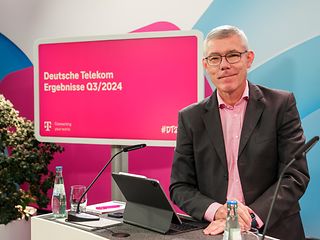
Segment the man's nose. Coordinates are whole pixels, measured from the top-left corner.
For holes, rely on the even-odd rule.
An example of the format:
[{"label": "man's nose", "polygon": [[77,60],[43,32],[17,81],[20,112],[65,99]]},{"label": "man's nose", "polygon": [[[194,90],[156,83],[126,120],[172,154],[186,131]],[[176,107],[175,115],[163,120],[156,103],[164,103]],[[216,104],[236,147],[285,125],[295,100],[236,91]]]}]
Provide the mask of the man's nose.
[{"label": "man's nose", "polygon": [[225,56],[223,56],[221,60],[220,67],[220,69],[226,69],[230,68],[230,63],[227,61]]}]

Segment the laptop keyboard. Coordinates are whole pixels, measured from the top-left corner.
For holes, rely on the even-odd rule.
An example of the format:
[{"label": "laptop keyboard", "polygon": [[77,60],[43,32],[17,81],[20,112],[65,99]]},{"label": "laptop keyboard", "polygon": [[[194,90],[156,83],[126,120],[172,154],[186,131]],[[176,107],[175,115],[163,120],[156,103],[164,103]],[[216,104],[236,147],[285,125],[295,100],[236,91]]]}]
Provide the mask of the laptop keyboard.
[{"label": "laptop keyboard", "polygon": [[170,227],[169,234],[179,233],[191,231],[204,228],[205,226],[206,225],[200,224],[195,224],[197,223],[191,224],[193,223],[188,223],[182,222],[182,224],[171,223]]}]

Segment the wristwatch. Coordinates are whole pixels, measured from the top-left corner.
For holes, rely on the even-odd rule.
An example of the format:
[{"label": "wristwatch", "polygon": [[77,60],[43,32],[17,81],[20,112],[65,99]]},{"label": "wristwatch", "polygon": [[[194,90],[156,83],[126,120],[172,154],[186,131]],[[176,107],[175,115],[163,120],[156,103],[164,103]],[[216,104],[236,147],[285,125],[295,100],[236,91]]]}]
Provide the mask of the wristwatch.
[{"label": "wristwatch", "polygon": [[251,228],[257,228],[258,226],[258,225],[255,214],[254,213],[250,213],[252,221],[251,222]]}]

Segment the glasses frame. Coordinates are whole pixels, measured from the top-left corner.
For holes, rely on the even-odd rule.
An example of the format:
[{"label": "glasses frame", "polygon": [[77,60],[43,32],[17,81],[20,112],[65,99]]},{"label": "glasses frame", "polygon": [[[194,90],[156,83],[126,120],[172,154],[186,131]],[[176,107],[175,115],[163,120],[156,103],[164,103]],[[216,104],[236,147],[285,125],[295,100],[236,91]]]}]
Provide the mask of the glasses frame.
[{"label": "glasses frame", "polygon": [[[213,66],[219,66],[221,64],[222,60],[222,58],[225,58],[228,63],[230,64],[234,64],[240,62],[242,55],[243,54],[247,53],[248,51],[249,50],[244,50],[246,51],[240,52],[236,51],[230,52],[224,55],[216,54],[214,55],[217,56],[221,57],[220,60],[220,62],[216,64],[213,64],[209,62],[208,58],[211,57],[213,56],[208,56],[204,58],[206,61],[208,65]],[[230,63],[227,57],[227,55],[232,54],[236,53],[240,54],[240,57],[238,61],[234,62],[231,63],[231,61]]]}]

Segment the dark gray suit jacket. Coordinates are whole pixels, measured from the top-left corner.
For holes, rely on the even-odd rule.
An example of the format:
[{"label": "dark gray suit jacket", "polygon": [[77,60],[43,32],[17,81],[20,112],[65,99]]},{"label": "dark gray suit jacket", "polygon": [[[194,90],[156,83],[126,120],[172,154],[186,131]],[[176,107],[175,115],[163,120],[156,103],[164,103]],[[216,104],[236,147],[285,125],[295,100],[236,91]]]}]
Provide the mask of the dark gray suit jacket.
[{"label": "dark gray suit jacket", "polygon": [[[305,142],[300,119],[293,94],[283,91],[270,89],[249,83],[249,98],[241,134],[238,159],[238,168],[246,204],[265,222],[272,199],[279,174],[286,164],[293,159],[295,153]],[[215,90],[212,96],[199,103],[191,105],[179,112],[177,141],[171,175],[170,194],[171,199],[185,212],[198,219],[203,219],[204,213],[212,202],[225,203],[228,183],[228,172],[224,141],[217,99]],[[286,172],[282,181],[270,222],[268,234],[282,239],[303,239],[304,234],[299,212],[300,208],[298,201],[305,191],[309,181],[309,177],[306,159],[302,158],[296,160]],[[288,231],[294,234],[294,238],[288,237]]]}]

